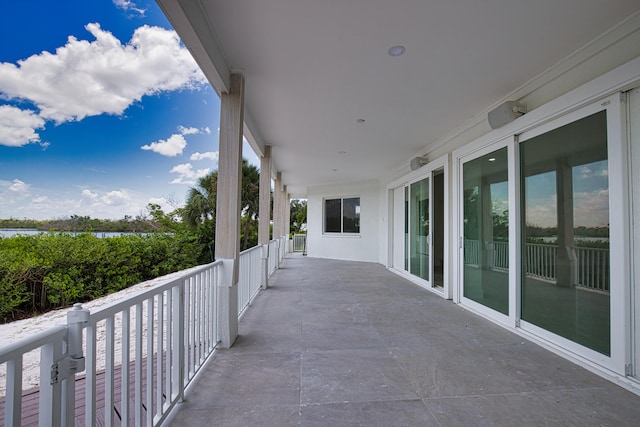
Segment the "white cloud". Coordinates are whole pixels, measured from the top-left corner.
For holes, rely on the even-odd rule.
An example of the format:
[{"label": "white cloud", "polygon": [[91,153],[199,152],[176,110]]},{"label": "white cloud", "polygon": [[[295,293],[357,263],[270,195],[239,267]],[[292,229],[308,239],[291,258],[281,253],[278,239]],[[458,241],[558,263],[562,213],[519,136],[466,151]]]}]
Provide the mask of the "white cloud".
[{"label": "white cloud", "polygon": [[217,161],[219,157],[219,153],[214,151],[215,152],[206,152],[202,153],[198,152],[193,153],[190,157],[190,160],[195,161],[203,160],[207,159],[215,161]]},{"label": "white cloud", "polygon": [[13,192],[16,193],[24,194],[29,192],[29,189],[30,185],[18,179],[14,179],[12,184],[8,187],[8,190]]},{"label": "white cloud", "polygon": [[146,25],[136,29],[130,41],[124,45],[108,31],[102,30],[98,23],[91,23],[85,27],[96,39],[91,42],[70,36],[66,44],[56,49],[55,53],[46,52],[18,61],[17,65],[10,63],[0,63],[0,93],[7,99],[30,100],[40,111],[39,115],[46,120],[53,120],[58,123],[82,119],[88,116],[107,114],[121,115],[132,103],[140,101],[143,96],[181,89],[198,87],[207,81],[186,48],[182,46],[175,31]]},{"label": "white cloud", "polygon": [[178,173],[179,177],[171,181],[170,184],[178,184],[195,185],[197,179],[201,178],[205,176],[210,172],[210,168],[200,169],[196,171],[193,170],[193,166],[189,163],[181,164],[175,166],[171,169],[170,173]]},{"label": "white cloud", "polygon": [[42,204],[48,202],[49,200],[47,196],[36,196],[38,197],[34,197],[32,201],[36,204]]},{"label": "white cloud", "polygon": [[8,105],[0,105],[0,145],[13,147],[17,147],[32,143],[40,142],[40,137],[36,130],[44,128],[45,121],[31,110],[24,110]]},{"label": "white cloud", "polygon": [[[146,212],[146,206],[152,200],[147,192],[140,192],[129,188],[111,189],[100,189],[86,188],[70,193],[64,189],[48,189],[38,188],[36,184],[23,184],[29,187],[26,194],[8,190],[11,187],[22,187],[16,180],[10,181],[0,179],[0,218],[10,218],[51,219],[68,216],[74,214],[96,218],[117,219],[122,218],[125,214],[134,215],[141,212]],[[161,204],[166,212],[170,212],[171,200],[165,198],[166,202]]]},{"label": "white cloud", "polygon": [[140,16],[145,16],[146,10],[139,7],[132,1],[128,0],[113,0],[113,4],[118,8],[128,12],[133,12]]},{"label": "white cloud", "polygon": [[203,129],[204,133],[209,134],[211,134],[211,131],[209,127],[206,127]]},{"label": "white cloud", "polygon": [[151,144],[141,146],[141,149],[153,151],[162,155],[170,157],[174,157],[181,154],[186,146],[187,143],[183,135],[179,134],[173,134],[166,140],[160,140],[156,142],[152,142]]},{"label": "white cloud", "polygon": [[89,189],[83,189],[81,193],[82,197],[88,200],[96,205],[120,206],[131,199],[130,193],[126,190],[115,190],[109,191],[105,193],[100,194],[99,192],[93,191]]},{"label": "white cloud", "polygon": [[84,189],[82,192],[82,196],[91,200],[97,200],[99,195],[95,192],[92,191],[88,189]]},{"label": "white cloud", "polygon": [[181,135],[187,135],[198,134],[202,132],[198,129],[194,127],[187,127],[189,128],[180,125],[179,127],[178,125],[178,131],[179,131]]},{"label": "white cloud", "polygon": [[110,206],[119,206],[125,204],[130,198],[130,197],[126,190],[115,190],[107,193],[101,197],[101,201]]},{"label": "white cloud", "polygon": [[597,189],[591,192],[581,192],[574,194],[574,221],[576,226],[584,226],[588,227],[605,226],[609,223],[609,189]]}]

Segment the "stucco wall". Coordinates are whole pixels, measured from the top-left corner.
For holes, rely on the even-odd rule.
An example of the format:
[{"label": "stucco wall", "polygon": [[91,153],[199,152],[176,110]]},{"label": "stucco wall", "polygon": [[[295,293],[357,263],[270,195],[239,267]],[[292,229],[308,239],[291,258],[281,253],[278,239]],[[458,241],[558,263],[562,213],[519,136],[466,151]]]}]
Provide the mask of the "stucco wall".
[{"label": "stucco wall", "polygon": [[[378,262],[379,256],[379,208],[380,204],[377,181],[368,181],[364,182],[316,187],[308,189],[308,235],[307,250],[308,256],[324,258],[372,262]],[[351,235],[323,234],[323,199],[336,197],[360,197],[361,212],[360,217],[360,234],[356,236]]]}]

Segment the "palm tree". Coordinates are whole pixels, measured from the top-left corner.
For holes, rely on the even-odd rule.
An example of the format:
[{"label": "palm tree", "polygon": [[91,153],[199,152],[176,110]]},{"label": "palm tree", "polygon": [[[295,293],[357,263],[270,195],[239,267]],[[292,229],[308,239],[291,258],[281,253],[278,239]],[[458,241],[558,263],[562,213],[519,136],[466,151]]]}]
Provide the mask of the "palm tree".
[{"label": "palm tree", "polygon": [[200,225],[207,221],[211,221],[215,224],[218,170],[216,170],[199,179],[197,187],[189,190],[184,210],[184,219],[187,224],[193,227]]},{"label": "palm tree", "polygon": [[215,227],[217,180],[218,172],[214,171],[198,180],[198,185],[194,188],[190,188],[184,209],[182,211],[183,220],[187,226],[196,231],[198,241],[208,248],[208,258],[206,251],[202,255],[201,262],[214,261]]},{"label": "palm tree", "polygon": [[[211,247],[214,241],[218,172],[217,170],[199,179],[197,186],[189,190],[185,206],[183,219],[188,226],[198,229],[201,241]],[[241,214],[244,218],[241,250],[247,249],[251,245],[258,244],[255,238],[250,239],[253,229],[257,229],[257,222],[259,206],[259,188],[260,174],[258,168],[243,159],[242,166],[241,203]]]},{"label": "palm tree", "polygon": [[[259,191],[260,173],[257,167],[248,163],[247,161],[243,159],[242,170],[241,199],[242,215],[245,219],[243,232],[242,251],[257,244],[257,223],[259,208]],[[256,234],[256,238],[249,242],[250,231],[254,228],[256,232],[250,234]]]}]

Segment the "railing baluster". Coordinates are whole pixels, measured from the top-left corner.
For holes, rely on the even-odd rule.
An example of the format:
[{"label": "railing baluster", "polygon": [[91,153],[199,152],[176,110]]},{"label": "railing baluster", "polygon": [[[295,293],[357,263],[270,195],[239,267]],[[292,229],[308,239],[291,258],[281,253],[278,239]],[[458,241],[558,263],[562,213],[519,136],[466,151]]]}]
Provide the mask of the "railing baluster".
[{"label": "railing baluster", "polygon": [[163,361],[164,347],[164,292],[160,292],[158,295],[158,307],[157,311],[158,315],[157,322],[156,358],[156,412],[157,416],[162,416],[164,412],[163,407],[163,401],[162,397],[163,391],[163,377],[164,365]]},{"label": "railing baluster", "polygon": [[174,396],[174,391],[175,384],[173,371],[174,367],[174,352],[175,348],[174,343],[175,323],[174,314],[174,290],[177,288],[171,288],[167,293],[167,311],[166,350],[166,365],[167,369],[166,374],[166,381],[165,388],[166,402],[165,407],[168,408],[173,400]]},{"label": "railing baluster", "polygon": [[115,352],[115,323],[114,316],[112,315],[106,318],[105,353],[105,406],[104,413],[105,425],[109,426],[115,424],[114,416],[114,372],[115,368],[114,364]]},{"label": "railing baluster", "polygon": [[135,305],[135,349],[134,372],[134,380],[135,384],[134,391],[134,404],[135,426],[142,426],[142,363],[143,353],[142,349],[143,333],[143,321],[142,323],[143,311],[142,302],[140,302]]},{"label": "railing baluster", "polygon": [[154,360],[153,355],[154,345],[154,309],[155,299],[152,295],[147,301],[147,313],[146,360],[146,424],[150,427],[153,425],[153,417],[154,413],[153,408],[153,389],[154,391],[153,382],[153,370]]},{"label": "railing baluster", "polygon": [[22,354],[7,361],[6,368],[6,392],[4,425],[8,427],[20,427],[21,423],[22,389],[22,373],[23,365]]},{"label": "railing baluster", "polygon": [[130,397],[129,389],[130,383],[130,308],[128,307],[122,311],[121,344],[121,410],[121,422],[125,425],[129,425]]},{"label": "railing baluster", "polygon": [[61,383],[57,382],[53,384],[51,382],[51,366],[62,357],[62,342],[50,342],[45,344],[41,347],[40,366],[39,412],[39,426],[47,426],[56,427],[61,425]]},{"label": "railing baluster", "polygon": [[94,426],[96,419],[96,334],[96,323],[90,323],[86,328],[86,363],[85,386],[85,426]]}]

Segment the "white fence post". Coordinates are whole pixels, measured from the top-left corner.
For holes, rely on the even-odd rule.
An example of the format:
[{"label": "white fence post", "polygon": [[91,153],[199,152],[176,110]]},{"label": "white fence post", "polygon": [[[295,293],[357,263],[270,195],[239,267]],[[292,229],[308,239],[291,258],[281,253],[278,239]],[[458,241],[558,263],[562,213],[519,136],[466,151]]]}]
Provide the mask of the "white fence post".
[{"label": "white fence post", "polygon": [[64,405],[62,408],[62,417],[65,425],[71,426],[75,425],[75,375],[85,370],[85,358],[83,354],[83,329],[89,320],[90,312],[82,308],[82,304],[76,303],[73,308],[67,314],[67,323],[68,327],[67,338],[67,354],[64,360],[68,360],[69,364],[69,375],[64,379],[63,386],[63,393]]}]

